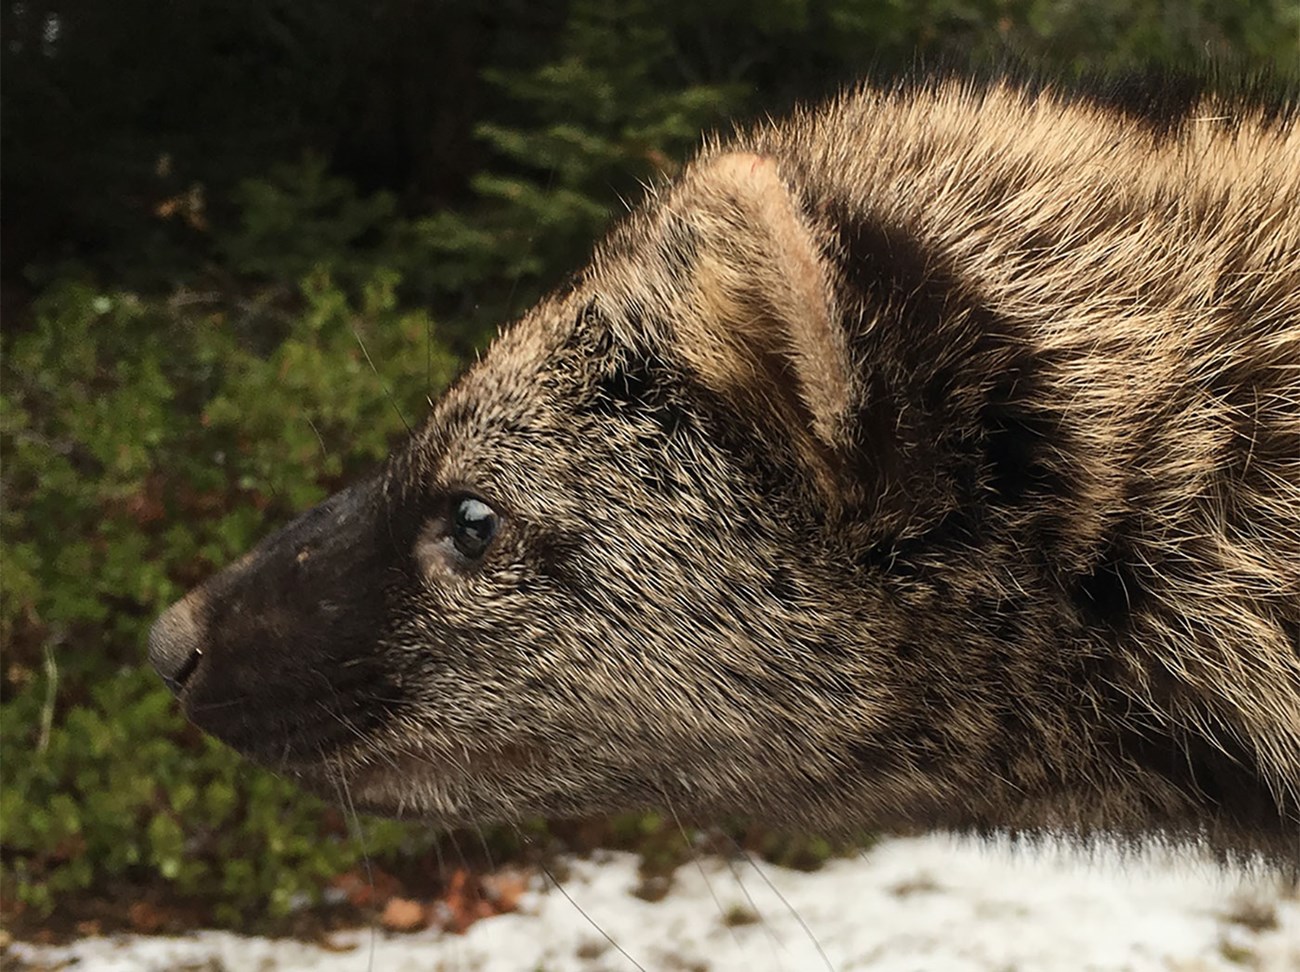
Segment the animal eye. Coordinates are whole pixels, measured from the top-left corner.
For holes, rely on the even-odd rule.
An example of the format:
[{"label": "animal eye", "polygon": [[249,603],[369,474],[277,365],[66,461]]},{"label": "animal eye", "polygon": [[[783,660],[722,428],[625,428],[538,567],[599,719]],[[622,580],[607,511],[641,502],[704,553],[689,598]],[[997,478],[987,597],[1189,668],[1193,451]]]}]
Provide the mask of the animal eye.
[{"label": "animal eye", "polygon": [[479,499],[466,496],[456,501],[453,509],[451,529],[452,540],[458,552],[471,561],[482,557],[499,528],[499,515],[489,506]]}]

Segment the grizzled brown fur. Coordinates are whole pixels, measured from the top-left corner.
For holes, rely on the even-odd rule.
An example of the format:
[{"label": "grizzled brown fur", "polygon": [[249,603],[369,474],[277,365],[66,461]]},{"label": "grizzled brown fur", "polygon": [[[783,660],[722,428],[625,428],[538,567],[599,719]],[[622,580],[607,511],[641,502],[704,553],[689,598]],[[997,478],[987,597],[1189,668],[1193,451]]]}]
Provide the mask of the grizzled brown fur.
[{"label": "grizzled brown fur", "polygon": [[[889,92],[866,91],[704,151],[676,183],[659,190],[598,248],[589,267],[503,334],[381,473],[310,512],[173,607],[153,631],[151,653],[194,721],[252,756],[329,792],[342,780],[359,805],[453,824],[664,806],[699,817],[738,814],[798,827],[891,826],[1204,837],[1220,850],[1294,861],[1300,853],[1300,138],[1294,105],[1265,110],[1210,96],[1142,119],[1098,100],[1012,84],[935,83]],[[465,553],[467,521],[498,514],[486,551]]]}]

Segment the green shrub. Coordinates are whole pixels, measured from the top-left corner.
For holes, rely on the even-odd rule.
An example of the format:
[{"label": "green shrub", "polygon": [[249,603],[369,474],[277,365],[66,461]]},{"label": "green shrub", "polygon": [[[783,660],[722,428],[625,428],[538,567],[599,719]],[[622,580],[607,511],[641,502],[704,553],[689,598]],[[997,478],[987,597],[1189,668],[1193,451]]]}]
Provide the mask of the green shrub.
[{"label": "green shrub", "polygon": [[[180,894],[217,903],[227,919],[268,906],[273,915],[357,861],[362,845],[330,830],[319,803],[185,727],[169,694],[142,664],[145,634],[152,617],[188,586],[251,546],[265,532],[383,457],[404,429],[398,411],[413,419],[449,379],[454,366],[427,315],[397,309],[393,274],[375,271],[352,299],[321,273],[308,277],[291,301],[206,299],[185,291],[161,300],[67,284],[41,299],[32,328],[8,347],[0,426],[4,439],[4,600],[0,615],[6,696],[0,706],[0,803],[6,880],[24,902],[46,912],[62,894],[112,880],[164,880]],[[419,843],[406,827],[369,824],[373,853]],[[266,355],[246,350],[266,340],[274,334]]]}]

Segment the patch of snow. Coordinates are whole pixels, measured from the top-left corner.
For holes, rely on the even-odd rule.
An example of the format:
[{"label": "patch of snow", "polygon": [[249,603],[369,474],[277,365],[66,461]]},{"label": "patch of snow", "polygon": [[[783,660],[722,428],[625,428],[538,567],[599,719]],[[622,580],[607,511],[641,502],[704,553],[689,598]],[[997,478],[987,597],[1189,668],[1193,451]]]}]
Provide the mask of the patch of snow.
[{"label": "patch of snow", "polygon": [[60,948],[13,943],[7,954],[37,968],[71,967],[86,972],[462,972],[591,972],[632,969],[702,972],[812,972],[816,970],[902,972],[1290,972],[1300,971],[1300,903],[1273,877],[1228,872],[1186,855],[1150,852],[1121,859],[1114,853],[1022,849],[936,837],[886,840],[854,859],[835,861],[811,875],[764,864],[708,858],[678,870],[671,892],[660,902],[645,902],[630,893],[638,884],[635,857],[620,853],[569,862],[562,892],[538,882],[522,899],[520,912],[479,921],[460,937],[432,930],[403,936],[362,930],[334,936],[335,949],[207,931],[180,938],[133,936],[86,939]]}]

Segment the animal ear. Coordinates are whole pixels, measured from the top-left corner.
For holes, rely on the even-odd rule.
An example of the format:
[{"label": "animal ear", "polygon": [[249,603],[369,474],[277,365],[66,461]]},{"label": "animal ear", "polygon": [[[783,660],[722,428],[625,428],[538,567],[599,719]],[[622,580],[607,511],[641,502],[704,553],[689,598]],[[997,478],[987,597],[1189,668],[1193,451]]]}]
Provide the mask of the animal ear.
[{"label": "animal ear", "polygon": [[676,320],[680,349],[705,385],[740,404],[763,421],[780,423],[778,434],[795,445],[805,458],[825,467],[843,447],[854,378],[836,299],[837,289],[816,234],[770,158],[739,152],[717,156],[697,165],[668,204],[668,218],[678,222],[677,235],[689,241],[691,307]]}]

